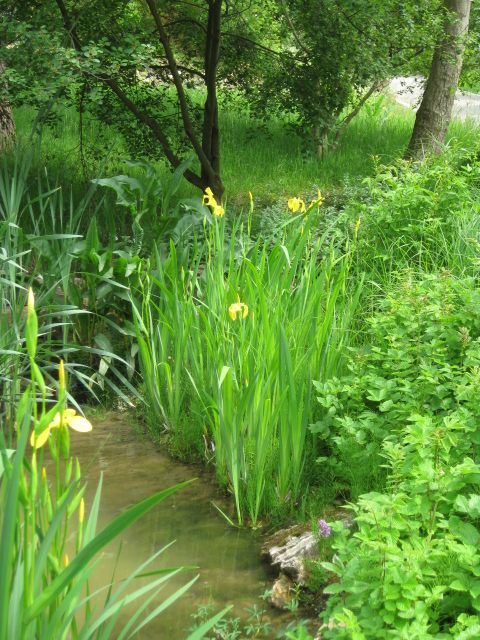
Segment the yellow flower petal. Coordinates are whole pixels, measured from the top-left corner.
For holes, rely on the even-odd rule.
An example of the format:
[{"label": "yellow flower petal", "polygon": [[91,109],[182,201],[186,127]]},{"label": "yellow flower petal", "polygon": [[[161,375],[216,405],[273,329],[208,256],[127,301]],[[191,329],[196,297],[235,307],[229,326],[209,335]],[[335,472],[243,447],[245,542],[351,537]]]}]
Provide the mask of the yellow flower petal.
[{"label": "yellow flower petal", "polygon": [[293,198],[288,199],[287,204],[288,208],[294,213],[298,211],[300,205],[299,204],[298,198],[295,197],[291,197]]},{"label": "yellow flower petal", "polygon": [[225,213],[224,207],[220,205],[215,204],[213,208],[213,214],[218,217],[223,217]]},{"label": "yellow flower petal", "polygon": [[291,197],[287,202],[287,204],[288,208],[293,212],[291,213],[296,213],[300,210],[302,213],[306,213],[306,208],[305,203],[301,198],[295,197]]},{"label": "yellow flower petal", "polygon": [[248,305],[242,302],[238,301],[238,302],[231,304],[229,308],[229,315],[232,320],[236,320],[237,314],[241,314],[239,317],[244,319],[248,316],[249,310]]},{"label": "yellow flower petal", "polygon": [[79,507],[79,512],[78,516],[79,524],[82,524],[84,520],[85,508],[85,503],[83,498],[82,496]]},{"label": "yellow flower petal", "polygon": [[30,442],[31,446],[35,449],[41,448],[47,441],[50,435],[51,428],[50,424],[46,429],[39,434],[37,434],[33,430],[30,438]]},{"label": "yellow flower petal", "polygon": [[92,431],[92,425],[87,419],[82,416],[78,416],[74,416],[68,417],[66,421],[69,427],[78,432],[84,433]]},{"label": "yellow flower petal", "polygon": [[49,425],[49,428],[58,428],[60,425],[62,418],[62,414],[59,412],[57,412],[52,420]]},{"label": "yellow flower petal", "polygon": [[324,200],[319,189],[317,191],[317,199],[313,200],[308,207],[308,211],[309,210],[315,206],[320,207],[322,204]]},{"label": "yellow flower petal", "polygon": [[31,314],[35,309],[35,303],[33,291],[31,287],[30,287],[28,291],[28,295],[27,304],[28,313]]},{"label": "yellow flower petal", "polygon": [[58,378],[59,376],[59,386],[61,390],[65,390],[65,375],[64,362],[62,358],[60,361]]},{"label": "yellow flower petal", "polygon": [[202,205],[213,206],[213,207],[217,206],[217,202],[212,191],[210,187],[206,187],[202,200]]}]

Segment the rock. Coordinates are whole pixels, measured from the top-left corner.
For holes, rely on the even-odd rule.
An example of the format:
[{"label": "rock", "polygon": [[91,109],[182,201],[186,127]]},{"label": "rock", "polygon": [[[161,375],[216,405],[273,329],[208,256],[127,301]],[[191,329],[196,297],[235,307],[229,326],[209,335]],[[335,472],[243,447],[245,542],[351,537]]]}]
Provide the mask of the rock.
[{"label": "rock", "polygon": [[266,557],[270,548],[273,546],[281,546],[285,544],[288,538],[294,536],[298,536],[308,531],[311,531],[311,525],[308,523],[303,523],[301,524],[296,524],[284,529],[279,530],[268,536],[262,546],[262,556]]},{"label": "rock", "polygon": [[290,529],[275,533],[274,539],[279,540],[284,540],[282,544],[272,544],[272,539],[264,545],[262,550],[264,559],[269,563],[276,573],[280,573],[284,574],[300,585],[304,586],[307,578],[307,572],[305,564],[306,559],[314,559],[319,557],[318,541],[313,532],[307,531],[298,535],[289,535]]},{"label": "rock", "polygon": [[294,593],[293,589],[294,585],[291,579],[283,573],[274,583],[270,594],[269,601],[272,606],[278,609],[284,609],[289,605],[290,605],[294,597]]},{"label": "rock", "polygon": [[[262,546],[262,558],[272,569],[275,575],[285,574],[301,587],[306,585],[308,574],[306,560],[315,560],[320,558],[319,537],[321,532],[313,533],[311,523],[302,523],[280,530],[268,537]],[[328,519],[323,523],[338,521],[343,521],[345,528],[350,528],[353,524],[353,519],[351,513],[346,513],[344,508],[334,506],[325,511],[324,517]],[[322,517],[319,522],[323,521]]]}]

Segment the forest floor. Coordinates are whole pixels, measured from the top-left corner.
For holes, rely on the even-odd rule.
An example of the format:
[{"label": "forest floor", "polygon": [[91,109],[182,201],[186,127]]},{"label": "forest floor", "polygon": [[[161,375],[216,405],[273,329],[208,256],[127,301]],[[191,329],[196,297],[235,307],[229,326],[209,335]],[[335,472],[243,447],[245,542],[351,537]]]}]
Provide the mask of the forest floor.
[{"label": "forest floor", "polygon": [[[418,108],[423,92],[425,79],[420,76],[407,76],[403,77],[396,77],[391,81],[389,86],[390,90],[394,95],[396,102],[402,106],[411,108],[415,110]],[[454,118],[463,121],[472,120],[480,124],[480,94],[457,90],[454,103],[453,114]]]}]

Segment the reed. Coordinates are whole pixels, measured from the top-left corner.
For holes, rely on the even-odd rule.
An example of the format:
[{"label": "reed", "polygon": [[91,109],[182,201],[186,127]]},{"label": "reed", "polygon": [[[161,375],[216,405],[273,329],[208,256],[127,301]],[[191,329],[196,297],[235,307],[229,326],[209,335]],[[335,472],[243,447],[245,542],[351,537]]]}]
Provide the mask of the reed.
[{"label": "reed", "polygon": [[204,234],[180,250],[171,242],[166,257],[156,254],[132,302],[139,345],[139,361],[151,414],[150,422],[157,430],[166,429],[176,438],[196,440],[197,450],[202,448],[201,436],[208,453],[213,451],[218,478],[234,494],[238,523],[243,524],[247,518],[254,526],[262,514],[294,505],[306,487],[308,474],[304,472],[308,453],[316,448],[308,427],[315,419],[315,406],[311,384],[313,378],[327,379],[339,371],[361,284],[348,291],[346,286],[352,250],[347,246],[341,256],[316,232],[321,214],[320,200],[305,214],[286,213],[281,242],[272,247],[250,234],[253,205],[246,223],[237,220],[231,225],[214,216],[211,225],[205,221]]}]

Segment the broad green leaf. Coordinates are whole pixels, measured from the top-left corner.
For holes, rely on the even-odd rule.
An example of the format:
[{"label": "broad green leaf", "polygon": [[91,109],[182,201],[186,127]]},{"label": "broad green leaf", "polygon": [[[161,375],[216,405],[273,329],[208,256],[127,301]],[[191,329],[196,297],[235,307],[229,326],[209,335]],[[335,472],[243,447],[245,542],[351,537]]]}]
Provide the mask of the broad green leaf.
[{"label": "broad green leaf", "polygon": [[452,516],[449,521],[449,528],[452,534],[461,540],[464,544],[473,545],[477,545],[480,540],[480,534],[474,525],[465,522],[456,516]]}]

